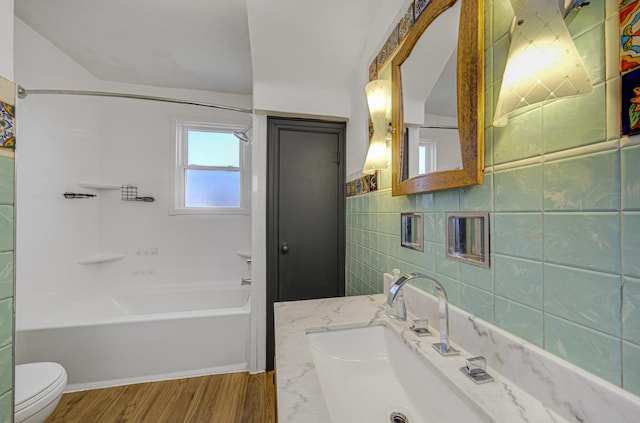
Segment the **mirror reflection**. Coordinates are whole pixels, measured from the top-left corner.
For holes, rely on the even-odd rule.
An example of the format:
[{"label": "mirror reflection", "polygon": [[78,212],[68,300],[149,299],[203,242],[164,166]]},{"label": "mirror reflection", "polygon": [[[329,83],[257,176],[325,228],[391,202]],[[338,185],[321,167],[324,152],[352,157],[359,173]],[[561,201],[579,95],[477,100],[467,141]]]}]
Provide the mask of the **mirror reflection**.
[{"label": "mirror reflection", "polygon": [[393,145],[392,194],[396,196],[463,187],[482,183],[484,134],[484,97],[483,30],[482,23],[484,2],[480,0],[431,0],[422,14],[418,17],[392,62],[392,107]]},{"label": "mirror reflection", "polygon": [[457,41],[461,0],[457,1],[453,6],[438,16],[427,28],[415,45],[409,57],[401,64],[404,122],[404,152],[402,167],[402,180],[437,171],[459,169],[463,168],[458,130],[457,85]]}]

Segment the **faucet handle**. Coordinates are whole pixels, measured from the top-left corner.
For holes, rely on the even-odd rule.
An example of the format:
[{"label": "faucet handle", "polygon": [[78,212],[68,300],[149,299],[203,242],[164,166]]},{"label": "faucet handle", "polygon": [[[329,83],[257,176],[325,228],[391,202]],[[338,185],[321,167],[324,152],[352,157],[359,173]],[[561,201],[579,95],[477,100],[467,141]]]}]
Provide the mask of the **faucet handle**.
[{"label": "faucet handle", "polygon": [[486,372],[487,366],[486,362],[487,362],[486,358],[482,356],[478,356],[467,359],[465,367],[461,367],[460,370],[470,378],[477,384],[481,384],[491,382],[495,379],[491,375]]},{"label": "faucet handle", "polygon": [[486,358],[482,356],[473,357],[466,360],[466,364],[465,369],[468,374],[472,375],[477,374],[482,372],[486,372]]}]

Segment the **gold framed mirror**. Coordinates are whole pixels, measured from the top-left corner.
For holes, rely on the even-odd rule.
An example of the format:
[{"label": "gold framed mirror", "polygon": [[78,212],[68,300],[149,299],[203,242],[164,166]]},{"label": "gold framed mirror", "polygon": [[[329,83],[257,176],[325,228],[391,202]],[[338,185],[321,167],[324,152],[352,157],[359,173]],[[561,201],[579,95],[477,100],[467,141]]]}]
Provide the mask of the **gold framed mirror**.
[{"label": "gold framed mirror", "polygon": [[[441,190],[481,184],[484,165],[484,56],[483,0],[433,0],[416,21],[391,64],[392,88],[392,192],[394,196]],[[457,132],[459,140],[459,164],[450,164],[449,170],[439,170],[435,163],[435,147],[426,142],[421,144],[419,172],[409,175],[410,160],[414,160],[409,150],[410,138],[420,139],[421,134],[406,128],[413,127],[419,131],[423,126],[447,132],[450,139]],[[456,67],[455,79],[449,77],[453,100],[457,122],[432,125],[419,124],[420,107],[427,108],[428,99],[435,90],[435,83],[452,74],[452,65]],[[412,74],[417,75],[421,86],[417,89],[403,87],[403,64],[418,62],[426,58],[427,66],[412,72],[405,66],[407,77]],[[456,29],[446,21],[453,12],[459,15],[457,35],[457,41],[448,46],[442,41],[455,36]],[[411,96],[420,98],[421,103],[412,97],[411,110],[405,110],[404,99]],[[448,140],[449,147],[440,147],[442,151],[455,150],[455,141]],[[413,116],[413,122],[405,124],[405,112]],[[425,111],[422,115],[424,123],[429,114]],[[426,51],[434,57],[423,57]],[[441,92],[434,97],[444,98]],[[438,111],[446,108],[436,105]]]}]

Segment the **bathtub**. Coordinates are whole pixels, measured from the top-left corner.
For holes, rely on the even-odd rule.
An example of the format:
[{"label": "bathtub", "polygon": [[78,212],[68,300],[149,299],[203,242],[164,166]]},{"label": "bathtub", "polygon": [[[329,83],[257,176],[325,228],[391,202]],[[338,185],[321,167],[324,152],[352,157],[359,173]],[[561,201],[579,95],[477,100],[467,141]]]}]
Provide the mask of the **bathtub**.
[{"label": "bathtub", "polygon": [[36,322],[16,329],[16,364],[37,361],[52,361],[62,363],[68,374],[67,392],[133,383],[247,370],[248,366],[250,315],[249,287],[229,284],[180,284],[182,285],[122,288],[102,291],[87,295],[43,316]]}]

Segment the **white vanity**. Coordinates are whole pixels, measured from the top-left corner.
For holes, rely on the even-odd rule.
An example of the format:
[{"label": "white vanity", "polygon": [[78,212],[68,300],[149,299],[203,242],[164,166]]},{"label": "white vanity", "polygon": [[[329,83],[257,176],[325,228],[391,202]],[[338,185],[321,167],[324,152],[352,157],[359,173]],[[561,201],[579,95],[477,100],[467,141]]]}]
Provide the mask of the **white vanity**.
[{"label": "white vanity", "polygon": [[[279,303],[275,304],[276,360],[278,419],[279,423],[323,423],[362,422],[423,423],[429,421],[460,422],[460,413],[470,412],[464,421],[493,422],[638,422],[640,418],[640,398],[594,376],[522,340],[453,306],[449,310],[450,339],[461,354],[453,356],[441,356],[431,345],[437,338],[438,306],[436,298],[409,285],[403,289],[410,316],[406,323],[386,316],[386,295],[348,297]],[[461,371],[467,358],[484,355],[490,373],[496,381],[477,385]],[[428,318],[435,336],[420,337],[408,329],[414,317]],[[321,332],[338,331],[325,338]]]}]

